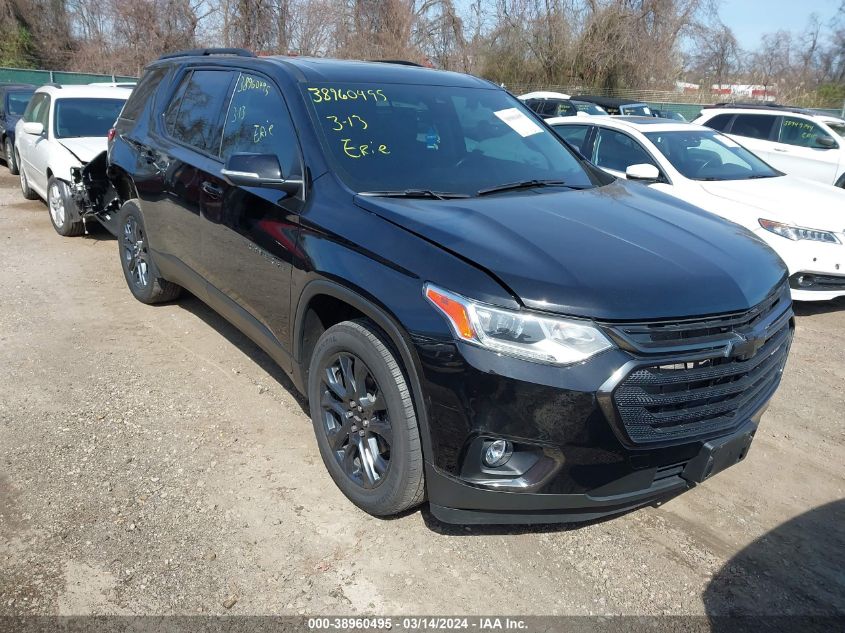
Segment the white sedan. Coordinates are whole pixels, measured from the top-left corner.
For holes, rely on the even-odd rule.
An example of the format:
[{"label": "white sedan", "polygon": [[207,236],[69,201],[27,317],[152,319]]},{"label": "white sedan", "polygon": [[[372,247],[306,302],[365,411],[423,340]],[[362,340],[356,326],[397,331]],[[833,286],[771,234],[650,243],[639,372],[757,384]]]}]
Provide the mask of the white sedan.
[{"label": "white sedan", "polygon": [[36,90],[25,112],[16,125],[15,152],[20,171],[21,191],[27,199],[43,198],[47,201],[52,224],[59,234],[65,236],[81,235],[84,230],[84,223],[70,193],[71,168],[82,166],[107,149],[107,137],[132,89],[83,85],[71,86],[46,85]]},{"label": "white sedan", "polygon": [[547,120],[557,134],[599,167],[616,176],[639,181],[748,228],[772,247],[788,265],[793,299],[805,301],[828,300],[845,295],[845,191],[821,183],[786,175],[776,170],[732,139],[711,129],[696,125],[646,117],[609,117],[590,120],[561,118]]}]

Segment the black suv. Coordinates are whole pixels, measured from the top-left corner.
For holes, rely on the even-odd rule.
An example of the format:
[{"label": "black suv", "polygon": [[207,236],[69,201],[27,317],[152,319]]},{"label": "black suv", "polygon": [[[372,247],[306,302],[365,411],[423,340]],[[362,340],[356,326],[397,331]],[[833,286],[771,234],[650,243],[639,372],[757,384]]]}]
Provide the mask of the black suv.
[{"label": "black suv", "polygon": [[374,515],[392,515],[429,499],[433,515],[448,522],[574,521],[617,513],[681,492],[744,457],[763,410],[778,385],[792,338],[793,320],[784,264],[746,230],[637,184],[613,179],[574,154],[536,115],[503,89],[476,77],[392,63],[254,57],[245,51],[205,50],[167,56],[150,65],[117,122],[108,153],[76,175],[75,192],[84,211],[99,218],[116,233],[125,278],[134,296],[145,304],[174,299],[185,287],[246,333],[284,369],[308,399],[319,450],[332,478],[352,502]]},{"label": "black suv", "polygon": [[15,125],[23,114],[37,86],[26,84],[0,84],[0,150],[8,168],[13,175],[17,175],[19,172],[14,150],[15,144]]}]

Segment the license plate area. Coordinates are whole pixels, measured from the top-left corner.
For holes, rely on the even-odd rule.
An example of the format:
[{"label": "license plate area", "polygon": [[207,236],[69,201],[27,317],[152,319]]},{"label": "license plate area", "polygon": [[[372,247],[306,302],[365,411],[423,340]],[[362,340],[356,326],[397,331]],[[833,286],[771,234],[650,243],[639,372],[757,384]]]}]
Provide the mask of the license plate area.
[{"label": "license plate area", "polygon": [[685,479],[692,482],[700,483],[727,468],[741,462],[747,455],[757,427],[749,426],[734,435],[709,441],[704,444],[696,457],[689,461],[681,475]]}]

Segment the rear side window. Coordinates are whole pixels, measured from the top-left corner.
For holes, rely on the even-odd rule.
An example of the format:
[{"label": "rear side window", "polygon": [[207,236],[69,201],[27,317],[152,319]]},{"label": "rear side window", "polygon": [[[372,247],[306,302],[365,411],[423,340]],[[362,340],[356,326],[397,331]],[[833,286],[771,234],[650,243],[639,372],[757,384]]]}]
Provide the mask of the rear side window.
[{"label": "rear side window", "polygon": [[229,71],[207,70],[197,70],[186,77],[169,105],[165,115],[166,128],[174,139],[208,154],[217,155],[219,150],[221,131],[221,120],[226,98],[233,74]]},{"label": "rear side window", "polygon": [[625,172],[629,166],[637,164],[648,164],[656,166],[654,161],[648,153],[637,141],[625,134],[614,130],[599,128],[595,148],[595,164],[601,167],[621,172]]},{"label": "rear side window", "polygon": [[732,114],[720,114],[705,122],[704,125],[712,129],[724,132],[727,131],[730,122],[734,115]]},{"label": "rear side window", "polygon": [[149,70],[133,90],[120,115],[120,118],[135,121],[139,118],[147,102],[154,93],[160,84],[167,71],[164,67]]},{"label": "rear side window", "polygon": [[761,114],[738,114],[731,128],[731,133],[737,135],[751,138],[767,140],[771,138],[771,134],[777,119],[776,116]]},{"label": "rear side window", "polygon": [[560,137],[584,154],[584,143],[590,126],[582,125],[559,125],[553,127],[554,132]]},{"label": "rear side window", "polygon": [[237,79],[229,106],[224,125],[221,155],[224,161],[234,153],[276,154],[279,160],[283,175],[287,177],[301,174],[297,137],[286,106],[278,90],[266,79],[257,75],[242,73]]}]

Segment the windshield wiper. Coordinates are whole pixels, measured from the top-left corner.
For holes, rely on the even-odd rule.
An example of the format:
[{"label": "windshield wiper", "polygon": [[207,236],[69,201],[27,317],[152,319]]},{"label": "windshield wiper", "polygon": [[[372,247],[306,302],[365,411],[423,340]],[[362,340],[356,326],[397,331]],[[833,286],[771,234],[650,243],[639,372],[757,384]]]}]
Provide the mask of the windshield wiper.
[{"label": "windshield wiper", "polygon": [[538,180],[534,180],[518,181],[495,186],[478,190],[476,195],[482,196],[498,192],[528,188],[554,186],[566,186],[572,188],[579,188],[575,186],[569,185],[563,180]]},{"label": "windshield wiper", "polygon": [[400,191],[371,191],[359,192],[359,195],[365,196],[384,197],[411,198],[424,198],[442,200],[460,198],[469,198],[470,195],[456,192],[441,192],[424,189],[407,189]]},{"label": "windshield wiper", "polygon": [[749,176],[748,175],[747,179],[757,179],[772,178],[778,176],[775,174],[754,174]]}]

